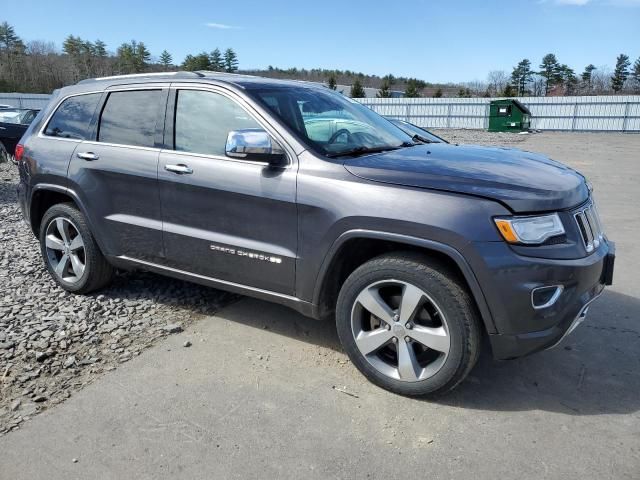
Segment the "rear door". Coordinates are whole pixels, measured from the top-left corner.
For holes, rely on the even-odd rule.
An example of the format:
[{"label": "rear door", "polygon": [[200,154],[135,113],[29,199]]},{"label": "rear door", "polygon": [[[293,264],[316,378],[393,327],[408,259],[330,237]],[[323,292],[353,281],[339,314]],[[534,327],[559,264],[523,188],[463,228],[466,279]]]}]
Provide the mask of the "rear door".
[{"label": "rear door", "polygon": [[186,86],[173,89],[168,103],[165,142],[166,149],[161,152],[159,166],[159,180],[163,214],[165,247],[167,262],[176,268],[216,279],[285,294],[293,294],[297,245],[296,185],[297,162],[294,155],[289,151],[289,164],[284,167],[271,167],[265,163],[244,161],[225,157],[225,144],[229,131],[248,128],[264,128],[284,147],[284,140],[241,98],[223,89],[197,89]]},{"label": "rear door", "polygon": [[69,166],[69,177],[72,187],[76,189],[92,218],[92,225],[100,237],[106,254],[155,261],[163,259],[162,224],[158,186],[157,169],[168,90],[167,85],[146,85],[142,88],[120,88],[107,91],[104,95],[92,139],[83,141],[76,149]]}]

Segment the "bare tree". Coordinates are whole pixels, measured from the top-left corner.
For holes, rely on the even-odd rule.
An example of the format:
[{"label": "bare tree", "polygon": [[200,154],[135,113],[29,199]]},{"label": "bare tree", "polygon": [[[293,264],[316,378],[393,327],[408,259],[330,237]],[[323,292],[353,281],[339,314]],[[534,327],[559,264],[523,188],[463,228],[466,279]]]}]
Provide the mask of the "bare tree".
[{"label": "bare tree", "polygon": [[489,91],[492,96],[500,96],[504,91],[506,86],[509,82],[509,75],[503,70],[494,70],[489,72],[487,76],[487,82]]},{"label": "bare tree", "polygon": [[609,94],[612,92],[611,83],[611,78],[613,74],[609,68],[605,67],[599,67],[592,72],[591,79],[591,90],[595,95]]}]

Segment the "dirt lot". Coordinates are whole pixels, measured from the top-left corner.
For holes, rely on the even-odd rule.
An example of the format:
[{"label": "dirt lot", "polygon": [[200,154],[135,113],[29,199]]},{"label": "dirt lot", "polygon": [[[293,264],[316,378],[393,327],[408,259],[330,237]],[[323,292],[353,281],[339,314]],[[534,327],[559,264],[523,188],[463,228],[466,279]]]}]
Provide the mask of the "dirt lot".
[{"label": "dirt lot", "polygon": [[[7,478],[390,478],[405,476],[439,478],[637,478],[640,469],[640,290],[636,269],[640,262],[640,135],[550,133],[521,135],[460,131],[437,131],[454,142],[506,145],[547,154],[584,172],[593,183],[606,230],[617,245],[618,256],[614,284],[592,308],[585,323],[555,349],[516,361],[496,362],[485,355],[466,382],[443,400],[429,402],[399,397],[373,387],[358,374],[341,351],[332,325],[311,321],[283,308],[248,299],[233,303],[218,292],[145,274],[124,274],[108,292],[80,299],[62,294],[44,275],[35,244],[18,218],[12,196],[14,178],[4,166],[0,214],[0,336],[0,342],[14,342],[12,349],[0,350],[0,378],[6,370],[0,402],[0,429],[21,428],[0,438],[0,464]],[[182,323],[185,331],[165,338],[168,324]],[[68,400],[26,423],[37,411],[69,396]],[[72,365],[65,369],[69,356],[76,357]],[[36,458],[25,451],[38,451]]]}]

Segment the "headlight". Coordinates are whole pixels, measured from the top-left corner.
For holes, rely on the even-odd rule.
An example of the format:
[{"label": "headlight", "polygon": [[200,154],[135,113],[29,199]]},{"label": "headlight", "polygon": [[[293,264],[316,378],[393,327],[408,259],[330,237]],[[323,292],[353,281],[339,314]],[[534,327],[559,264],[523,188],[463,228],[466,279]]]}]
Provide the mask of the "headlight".
[{"label": "headlight", "polygon": [[505,240],[510,243],[535,244],[540,244],[552,237],[564,234],[565,230],[559,217],[556,213],[551,215],[522,217],[502,217],[494,219],[499,231]]}]

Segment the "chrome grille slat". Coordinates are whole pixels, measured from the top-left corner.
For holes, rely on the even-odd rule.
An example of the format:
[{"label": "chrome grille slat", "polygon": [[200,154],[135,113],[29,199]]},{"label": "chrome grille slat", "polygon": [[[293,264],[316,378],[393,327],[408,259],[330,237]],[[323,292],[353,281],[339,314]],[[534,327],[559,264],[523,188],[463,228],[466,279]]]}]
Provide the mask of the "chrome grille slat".
[{"label": "chrome grille slat", "polygon": [[603,232],[597,211],[593,202],[574,214],[574,217],[578,226],[586,251],[590,253],[599,246],[603,239]]},{"label": "chrome grille slat", "polygon": [[599,233],[597,228],[597,224],[594,219],[592,212],[592,209],[588,209],[585,214],[590,227],[592,232],[592,237],[593,247],[596,248],[598,247],[600,242]]}]

